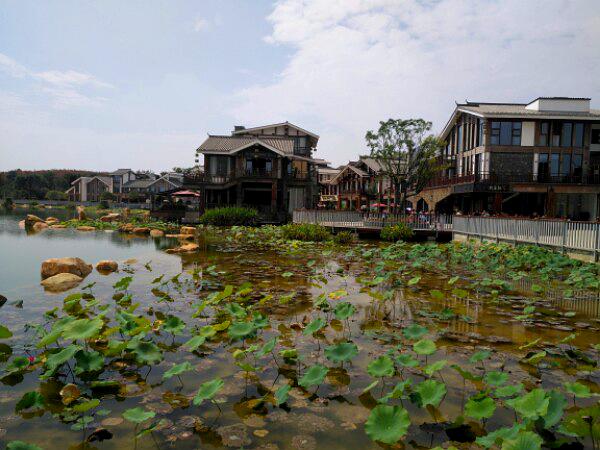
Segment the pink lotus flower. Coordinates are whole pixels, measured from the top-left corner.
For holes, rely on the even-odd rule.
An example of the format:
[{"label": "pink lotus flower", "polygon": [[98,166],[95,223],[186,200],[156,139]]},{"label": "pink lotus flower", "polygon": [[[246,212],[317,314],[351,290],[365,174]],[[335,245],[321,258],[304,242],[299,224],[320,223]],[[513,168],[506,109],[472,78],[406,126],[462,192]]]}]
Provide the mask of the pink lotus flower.
[{"label": "pink lotus flower", "polygon": [[28,359],[30,364],[33,364],[35,361],[35,356],[29,356]]}]

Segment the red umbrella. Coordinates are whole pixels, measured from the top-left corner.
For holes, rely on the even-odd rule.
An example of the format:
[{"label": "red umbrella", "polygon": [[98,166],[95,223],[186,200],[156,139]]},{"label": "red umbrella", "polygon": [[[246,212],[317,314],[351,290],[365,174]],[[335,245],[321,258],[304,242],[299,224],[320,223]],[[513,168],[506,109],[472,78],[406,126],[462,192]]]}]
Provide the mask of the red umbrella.
[{"label": "red umbrella", "polygon": [[389,205],[382,203],[375,203],[370,205],[372,206],[370,207],[386,207]]},{"label": "red umbrella", "polygon": [[179,191],[172,194],[170,195],[177,196],[189,196],[200,197],[200,194],[196,192],[188,190],[181,190],[183,191]]}]

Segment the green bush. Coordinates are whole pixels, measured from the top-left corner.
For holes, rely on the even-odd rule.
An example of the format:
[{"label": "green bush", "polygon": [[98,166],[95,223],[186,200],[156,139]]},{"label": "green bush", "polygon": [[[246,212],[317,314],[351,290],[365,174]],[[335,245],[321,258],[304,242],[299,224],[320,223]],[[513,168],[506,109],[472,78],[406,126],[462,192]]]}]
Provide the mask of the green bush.
[{"label": "green bush", "polygon": [[48,190],[45,195],[46,200],[66,200],[68,195],[64,192],[57,190]]},{"label": "green bush", "polygon": [[109,201],[113,201],[117,199],[117,196],[113,193],[109,191],[105,191],[100,194],[100,199],[102,200]]},{"label": "green bush", "polygon": [[342,231],[334,235],[333,239],[335,243],[340,244],[348,244],[353,242],[355,237],[353,233],[349,231]]},{"label": "green bush", "polygon": [[289,240],[314,241],[314,242],[328,240],[332,237],[329,232],[324,226],[313,224],[288,224],[281,227],[282,229],[284,239]]},{"label": "green bush", "polygon": [[110,205],[108,200],[104,199],[102,199],[99,204],[99,209],[110,209]]},{"label": "green bush", "polygon": [[13,198],[8,197],[3,200],[2,204],[5,209],[9,210],[14,208],[14,203],[12,199]]},{"label": "green bush", "polygon": [[413,230],[404,223],[399,223],[395,225],[390,225],[383,227],[380,233],[380,237],[384,240],[391,241],[406,240],[412,238],[414,234]]},{"label": "green bush", "polygon": [[205,225],[224,226],[231,226],[242,225],[246,226],[255,224],[258,218],[258,214],[256,210],[242,207],[224,207],[207,210],[200,219],[200,223]]}]

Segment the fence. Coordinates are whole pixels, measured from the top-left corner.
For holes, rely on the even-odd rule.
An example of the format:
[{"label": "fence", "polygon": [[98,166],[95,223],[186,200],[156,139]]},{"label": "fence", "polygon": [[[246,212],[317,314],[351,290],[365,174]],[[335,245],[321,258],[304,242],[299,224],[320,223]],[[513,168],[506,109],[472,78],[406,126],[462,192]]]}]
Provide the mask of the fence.
[{"label": "fence", "polygon": [[593,255],[595,261],[599,261],[600,253],[600,223],[559,221],[551,220],[539,220],[461,216],[454,216],[453,223],[453,233],[475,237],[482,239],[492,239],[498,242],[507,241],[515,244],[522,243],[548,246],[562,251],[581,252]]},{"label": "fence", "polygon": [[358,211],[322,210],[295,210],[293,213],[293,223],[312,223],[330,227],[355,228],[380,229],[388,225],[392,225],[400,223],[404,223],[413,229],[424,230],[445,230],[450,231],[452,228],[452,216],[420,214],[422,215],[386,215],[375,213],[362,213]]},{"label": "fence", "polygon": [[[34,202],[39,205],[50,206],[66,206],[71,205],[94,206],[98,206],[101,202],[95,202],[87,201],[83,202],[79,201],[57,200],[48,200],[42,199],[38,200],[30,199],[16,199],[12,201],[16,204],[24,205],[25,204],[30,204]],[[127,207],[131,209],[150,209],[151,206],[150,203],[132,203],[116,202],[110,201],[109,204],[112,208],[123,208]]]}]

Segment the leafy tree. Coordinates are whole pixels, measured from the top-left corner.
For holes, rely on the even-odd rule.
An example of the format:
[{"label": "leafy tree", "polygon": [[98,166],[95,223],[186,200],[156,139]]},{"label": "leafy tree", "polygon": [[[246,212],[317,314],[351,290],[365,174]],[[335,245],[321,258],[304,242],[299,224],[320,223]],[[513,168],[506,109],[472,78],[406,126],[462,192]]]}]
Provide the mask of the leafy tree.
[{"label": "leafy tree", "polygon": [[57,190],[48,190],[45,195],[46,200],[65,200],[67,199],[67,195],[65,192]]},{"label": "leafy tree", "polygon": [[105,191],[100,194],[100,199],[103,200],[109,201],[113,201],[117,199],[117,196],[113,193],[109,191]]},{"label": "leafy tree", "polygon": [[[443,141],[431,134],[427,134],[431,128],[432,124],[422,119],[390,119],[380,122],[379,130],[374,131],[368,131],[365,137],[368,146],[371,150],[371,157],[378,161],[381,166],[381,176],[389,179],[396,195],[401,192],[402,196],[401,206],[405,204],[407,197],[415,195],[421,192],[437,171],[441,170],[442,166],[436,161],[436,157],[444,145]],[[397,197],[395,203],[394,211],[397,207]]]}]

